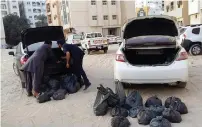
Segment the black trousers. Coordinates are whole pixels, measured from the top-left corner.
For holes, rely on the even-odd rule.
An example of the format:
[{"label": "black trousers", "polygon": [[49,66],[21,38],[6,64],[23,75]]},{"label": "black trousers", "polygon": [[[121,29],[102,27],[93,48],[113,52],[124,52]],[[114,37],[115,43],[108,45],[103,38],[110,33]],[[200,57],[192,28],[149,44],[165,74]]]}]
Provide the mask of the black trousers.
[{"label": "black trousers", "polygon": [[86,74],[83,68],[83,54],[78,61],[77,59],[76,62],[74,59],[73,64],[74,65],[70,66],[72,73],[76,75],[78,79],[78,80],[81,84],[82,82],[81,76],[83,78],[84,82],[85,85],[89,85],[90,84],[89,79],[88,79]]}]

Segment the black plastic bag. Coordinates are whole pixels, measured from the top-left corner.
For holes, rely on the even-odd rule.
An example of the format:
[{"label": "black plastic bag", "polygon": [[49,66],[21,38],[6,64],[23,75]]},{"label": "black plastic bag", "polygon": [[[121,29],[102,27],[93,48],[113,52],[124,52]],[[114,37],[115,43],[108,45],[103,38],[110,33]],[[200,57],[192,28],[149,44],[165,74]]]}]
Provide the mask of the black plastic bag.
[{"label": "black plastic bag", "polygon": [[166,99],[165,103],[165,107],[168,108],[170,107],[171,103],[177,101],[177,102],[181,102],[181,99],[176,97],[170,97]]},{"label": "black plastic bag", "polygon": [[51,100],[51,99],[46,93],[42,93],[38,95],[37,98],[37,102],[39,103],[43,103]]},{"label": "black plastic bag", "polygon": [[145,104],[146,107],[149,107],[153,105],[154,106],[162,106],[162,100],[160,99],[156,96],[151,96],[153,97],[148,98]]},{"label": "black plastic bag", "polygon": [[156,115],[154,116],[161,116],[163,111],[164,111],[165,107],[163,106],[151,106],[147,109],[150,110]]},{"label": "black plastic bag", "polygon": [[52,97],[53,97],[54,100],[61,100],[65,99],[65,96],[67,92],[65,89],[60,89],[58,90],[54,93]]},{"label": "black plastic bag", "polygon": [[161,116],[159,116],[151,120],[150,125],[150,127],[171,127],[171,123],[166,119]]},{"label": "black plastic bag", "polygon": [[154,113],[155,112],[150,111],[152,110],[145,109],[141,109],[143,110],[140,110],[137,116],[138,122],[139,124],[148,125],[152,119],[156,117]]},{"label": "black plastic bag", "polygon": [[117,116],[122,116],[127,117],[128,115],[128,110],[121,107],[115,106],[117,107],[112,108],[111,113],[110,113],[112,117]]},{"label": "black plastic bag", "polygon": [[107,87],[106,89],[109,94],[109,99],[108,97],[107,102],[109,107],[114,107],[119,104],[119,102],[120,100],[118,95],[114,93],[111,89]]},{"label": "black plastic bag", "polygon": [[139,107],[134,107],[129,110],[129,116],[133,118],[136,118],[139,112],[143,109],[145,108],[142,106],[137,106]]},{"label": "black plastic bag", "polygon": [[111,121],[111,126],[114,127],[129,127],[130,126],[130,122],[129,121],[126,117],[120,116],[116,116],[112,118]]},{"label": "black plastic bag", "polygon": [[180,113],[170,108],[167,108],[163,111],[162,116],[168,120],[173,123],[180,123],[182,120]]},{"label": "black plastic bag", "polygon": [[129,107],[124,107],[128,109],[135,107],[142,106],[143,106],[143,100],[139,92],[138,91],[134,91],[130,93],[129,94],[126,99],[126,105],[130,107],[128,108]]},{"label": "black plastic bag", "polygon": [[185,103],[178,101],[174,101],[176,102],[171,102],[171,103],[170,107],[174,110],[178,111],[180,114],[187,114],[188,112],[187,105],[186,107]]},{"label": "black plastic bag", "polygon": [[54,79],[50,79],[48,83],[48,84],[50,88],[50,89],[54,90],[58,90],[60,87],[60,82],[59,81]]},{"label": "black plastic bag", "polygon": [[109,94],[105,95],[103,93],[102,94],[98,88],[98,90],[97,95],[93,106],[94,114],[97,116],[102,116],[106,114],[108,110],[108,106],[107,99],[109,98]]},{"label": "black plastic bag", "polygon": [[50,97],[52,97],[55,92],[55,90],[49,89],[51,90],[47,90],[45,93]]},{"label": "black plastic bag", "polygon": [[76,93],[80,88],[80,85],[77,80],[77,77],[73,74],[71,75],[66,75],[63,79],[62,84],[62,88],[68,90],[66,91],[70,94]]}]

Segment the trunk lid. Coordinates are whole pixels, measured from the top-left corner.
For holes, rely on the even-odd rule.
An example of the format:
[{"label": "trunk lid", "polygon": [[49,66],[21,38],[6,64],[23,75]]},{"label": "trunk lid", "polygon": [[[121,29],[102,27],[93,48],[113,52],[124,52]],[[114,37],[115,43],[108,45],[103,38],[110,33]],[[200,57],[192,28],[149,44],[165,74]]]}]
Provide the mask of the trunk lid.
[{"label": "trunk lid", "polygon": [[144,47],[166,46],[176,46],[177,42],[177,38],[179,34],[178,28],[174,17],[166,16],[147,16],[145,17],[140,17],[129,20],[124,26],[122,32],[123,39],[125,40],[125,47]]},{"label": "trunk lid", "polygon": [[25,48],[30,45],[36,43],[48,40],[55,41],[65,39],[63,32],[63,27],[61,26],[45,26],[47,27],[43,27],[31,28],[27,29],[23,31],[22,30],[21,36],[22,40],[23,48]]}]

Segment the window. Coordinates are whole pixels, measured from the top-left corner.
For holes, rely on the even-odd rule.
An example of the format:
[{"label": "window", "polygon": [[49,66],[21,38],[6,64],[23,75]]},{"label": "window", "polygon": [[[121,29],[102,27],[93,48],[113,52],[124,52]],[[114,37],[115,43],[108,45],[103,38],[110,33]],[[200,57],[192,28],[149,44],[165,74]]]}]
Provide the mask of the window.
[{"label": "window", "polygon": [[169,12],[169,8],[170,8],[167,4],[166,9],[166,11]]},{"label": "window", "polygon": [[12,7],[16,9],[17,7],[18,6],[14,6]]},{"label": "window", "polygon": [[112,0],[111,3],[112,5],[116,5],[116,1]]},{"label": "window", "polygon": [[34,19],[37,20],[37,15],[36,16],[35,14]]},{"label": "window", "polygon": [[192,31],[193,34],[199,34],[200,32],[200,28],[194,28]]},{"label": "window", "polygon": [[31,12],[31,9],[28,9],[29,12]]},{"label": "window", "polygon": [[29,16],[29,18],[32,18],[32,16]]},{"label": "window", "polygon": [[30,2],[27,2],[28,5],[30,5]]},{"label": "window", "polygon": [[7,15],[7,11],[2,11],[2,13],[1,11],[2,15],[5,15],[3,16]]},{"label": "window", "polygon": [[171,2],[170,6],[172,7],[170,9],[171,11],[174,10],[174,2]]},{"label": "window", "polygon": [[12,13],[15,15],[17,15],[17,12]]},{"label": "window", "polygon": [[103,18],[104,20],[108,20],[108,16],[106,15],[104,15]]},{"label": "window", "polygon": [[97,20],[97,16],[92,16],[92,20]]},{"label": "window", "polygon": [[107,5],[107,1],[105,0],[103,0],[102,3],[103,5]]},{"label": "window", "polygon": [[91,0],[91,5],[96,5],[96,1],[95,0]]},{"label": "window", "polygon": [[117,19],[117,15],[112,15],[112,19],[115,20]]},{"label": "window", "polygon": [[16,0],[11,1],[14,2],[16,2]]},{"label": "window", "polygon": [[196,13],[195,18],[197,18],[197,14]]},{"label": "window", "polygon": [[5,4],[1,4],[1,9],[6,9],[6,5]]},{"label": "window", "polygon": [[178,8],[181,8],[182,4],[182,1],[180,0],[176,2],[178,3],[177,4]]}]

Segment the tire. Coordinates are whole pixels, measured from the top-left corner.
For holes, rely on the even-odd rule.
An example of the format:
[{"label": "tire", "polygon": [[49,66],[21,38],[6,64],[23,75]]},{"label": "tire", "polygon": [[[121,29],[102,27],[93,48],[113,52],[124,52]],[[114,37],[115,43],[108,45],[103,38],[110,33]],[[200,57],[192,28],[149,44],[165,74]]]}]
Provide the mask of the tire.
[{"label": "tire", "polygon": [[125,103],[126,96],[124,88],[122,83],[120,82],[118,82],[115,86],[115,93],[119,96],[120,100],[120,105],[124,105]]},{"label": "tire", "polygon": [[25,82],[21,82],[22,88],[27,88],[25,86]]},{"label": "tire", "polygon": [[19,72],[17,67],[15,63],[13,63],[13,67],[14,73],[18,76],[19,76]]},{"label": "tire", "polygon": [[190,54],[194,56],[198,55],[202,52],[202,48],[200,44],[194,44],[190,47],[189,52]]},{"label": "tire", "polygon": [[177,87],[181,88],[185,88],[187,84],[187,82],[181,82],[177,84]]},{"label": "tire", "polygon": [[104,53],[107,53],[108,50],[106,49],[104,49]]},{"label": "tire", "polygon": [[90,49],[87,49],[87,53],[88,55],[92,52],[91,51]]}]

